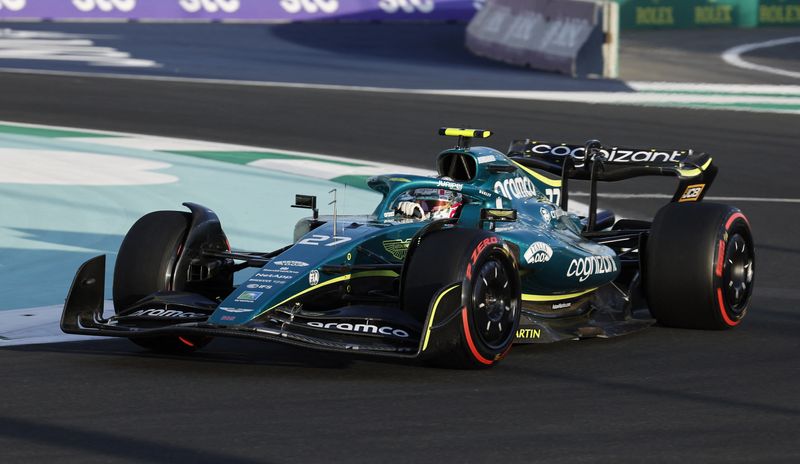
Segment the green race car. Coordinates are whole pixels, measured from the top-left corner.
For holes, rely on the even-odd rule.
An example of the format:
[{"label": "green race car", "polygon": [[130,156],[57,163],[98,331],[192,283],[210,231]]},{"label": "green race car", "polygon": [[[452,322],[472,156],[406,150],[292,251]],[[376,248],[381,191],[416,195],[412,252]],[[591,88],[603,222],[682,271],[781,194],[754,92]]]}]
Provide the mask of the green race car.
[{"label": "green race car", "polygon": [[[189,353],[219,336],[253,338],[325,350],[422,359],[445,367],[488,367],[501,360],[515,343],[547,343],[559,340],[616,336],[644,328],[657,321],[666,326],[722,330],[738,325],[746,314],[753,286],[755,248],[747,218],[733,206],[701,202],[717,172],[709,154],[675,150],[644,150],[604,147],[595,140],[582,145],[555,144],[526,140],[513,141],[507,155],[489,147],[471,147],[471,139],[491,136],[488,130],[441,128],[440,135],[458,137],[457,147],[439,153],[436,178],[389,173],[369,179],[368,186],[383,196],[373,213],[360,216],[318,216],[315,197],[297,195],[295,206],[312,210],[313,215],[297,223],[293,243],[271,252],[232,252],[216,214],[200,205],[185,203],[190,212],[157,211],[140,218],[125,236],[116,261],[113,286],[114,315],[106,319],[103,313],[105,256],[94,257],[81,266],[70,289],[60,325],[66,333],[125,337],[150,350]],[[658,211],[653,221],[620,219],[597,208],[597,183],[650,175],[674,175],[680,183],[672,201]],[[568,212],[568,182],[573,179],[590,181],[590,203],[585,217]],[[247,268],[258,269],[248,280],[234,286],[234,273]]]}]

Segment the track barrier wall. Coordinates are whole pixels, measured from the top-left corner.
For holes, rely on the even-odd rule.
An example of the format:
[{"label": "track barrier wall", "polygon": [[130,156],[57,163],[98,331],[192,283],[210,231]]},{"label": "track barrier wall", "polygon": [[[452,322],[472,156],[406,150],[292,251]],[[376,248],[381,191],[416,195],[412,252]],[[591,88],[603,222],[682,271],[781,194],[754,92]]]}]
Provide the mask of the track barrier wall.
[{"label": "track barrier wall", "polygon": [[[159,21],[229,21],[284,22],[320,20],[383,21],[470,21],[476,13],[491,0],[0,0],[0,20],[56,21],[85,20],[105,21],[120,20]],[[613,0],[620,4],[620,23],[622,29],[661,28],[737,27],[800,25],[800,0]]]},{"label": "track barrier wall", "polygon": [[620,0],[620,21],[622,29],[639,29],[662,28],[679,29],[713,27],[744,27],[748,28],[762,26],[800,26],[800,0]]},{"label": "track barrier wall", "polygon": [[466,37],[467,48],[477,55],[512,64],[577,76],[616,77],[618,41],[617,4],[606,1],[567,0],[490,0],[468,25]]}]

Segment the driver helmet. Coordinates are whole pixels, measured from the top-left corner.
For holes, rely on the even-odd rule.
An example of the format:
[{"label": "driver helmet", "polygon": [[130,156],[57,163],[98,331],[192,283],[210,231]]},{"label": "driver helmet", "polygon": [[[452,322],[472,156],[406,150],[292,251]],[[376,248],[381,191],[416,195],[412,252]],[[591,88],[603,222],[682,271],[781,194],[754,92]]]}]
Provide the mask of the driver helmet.
[{"label": "driver helmet", "polygon": [[462,195],[454,191],[442,189],[417,189],[414,193],[414,199],[431,218],[438,219],[455,217],[463,201]]}]

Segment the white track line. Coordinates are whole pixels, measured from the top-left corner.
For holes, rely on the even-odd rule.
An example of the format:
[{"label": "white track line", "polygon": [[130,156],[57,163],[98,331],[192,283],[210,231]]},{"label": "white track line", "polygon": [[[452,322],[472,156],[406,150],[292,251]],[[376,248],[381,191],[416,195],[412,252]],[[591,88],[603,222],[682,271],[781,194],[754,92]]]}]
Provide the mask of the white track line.
[{"label": "white track line", "polygon": [[800,43],[800,37],[788,37],[781,39],[777,39],[763,42],[746,44],[740,45],[727,50],[722,55],[722,59],[727,63],[733,66],[745,69],[773,74],[800,79],[800,72],[791,71],[768,66],[755,64],[744,60],[741,55],[755,50],[796,43]]},{"label": "white track line", "polygon": [[638,91],[669,92],[695,92],[728,94],[733,93],[738,93],[768,95],[788,95],[800,97],[800,85],[777,85],[755,84],[727,84],[693,83],[653,82],[633,81],[628,81],[627,84],[633,89]]},{"label": "white track line", "polygon": [[[800,198],[777,198],[755,197],[716,196],[707,196],[703,199],[711,201],[726,201],[749,202],[784,203],[800,204]],[[645,199],[670,199],[674,196],[668,194],[646,193],[598,193],[598,198],[619,199],[634,199],[638,198]],[[570,192],[569,196],[590,197],[590,192]]]}]

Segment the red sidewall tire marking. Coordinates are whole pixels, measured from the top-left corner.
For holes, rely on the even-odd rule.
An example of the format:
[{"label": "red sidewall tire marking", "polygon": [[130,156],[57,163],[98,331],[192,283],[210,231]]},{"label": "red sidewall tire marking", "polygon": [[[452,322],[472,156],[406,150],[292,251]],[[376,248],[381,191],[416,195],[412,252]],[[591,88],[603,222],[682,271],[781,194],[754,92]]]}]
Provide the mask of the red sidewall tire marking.
[{"label": "red sidewall tire marking", "polygon": [[[738,325],[741,321],[741,317],[737,320],[733,320],[729,317],[725,308],[725,304],[723,294],[721,288],[717,288],[717,299],[721,315],[725,324],[731,327]],[[736,212],[730,216],[726,222],[725,227],[726,231],[730,230],[731,226],[737,219],[741,219],[749,226],[749,222],[742,212]],[[722,266],[724,258],[724,252],[725,246],[724,242],[720,241],[720,248],[719,252],[720,256],[717,265],[717,276],[721,277]]]},{"label": "red sidewall tire marking", "polygon": [[462,310],[462,314],[463,328],[466,341],[469,348],[472,354],[477,361],[485,365],[489,365],[493,364],[493,361],[487,359],[480,354],[477,350],[474,344],[470,331],[468,319],[467,309],[465,306]]},{"label": "red sidewall tire marking", "polygon": [[724,241],[720,239],[718,246],[718,256],[715,273],[717,277],[722,277],[722,273],[726,247]]},{"label": "red sidewall tire marking", "polygon": [[721,315],[724,321],[727,325],[732,327],[737,325],[741,322],[741,318],[738,320],[733,320],[729,317],[725,308],[724,299],[721,288],[717,288],[717,297]]},{"label": "red sidewall tire marking", "polygon": [[742,213],[738,212],[730,216],[727,221],[725,225],[725,229],[729,231],[730,227],[735,220],[741,218],[749,227],[749,222],[745,216]]}]

